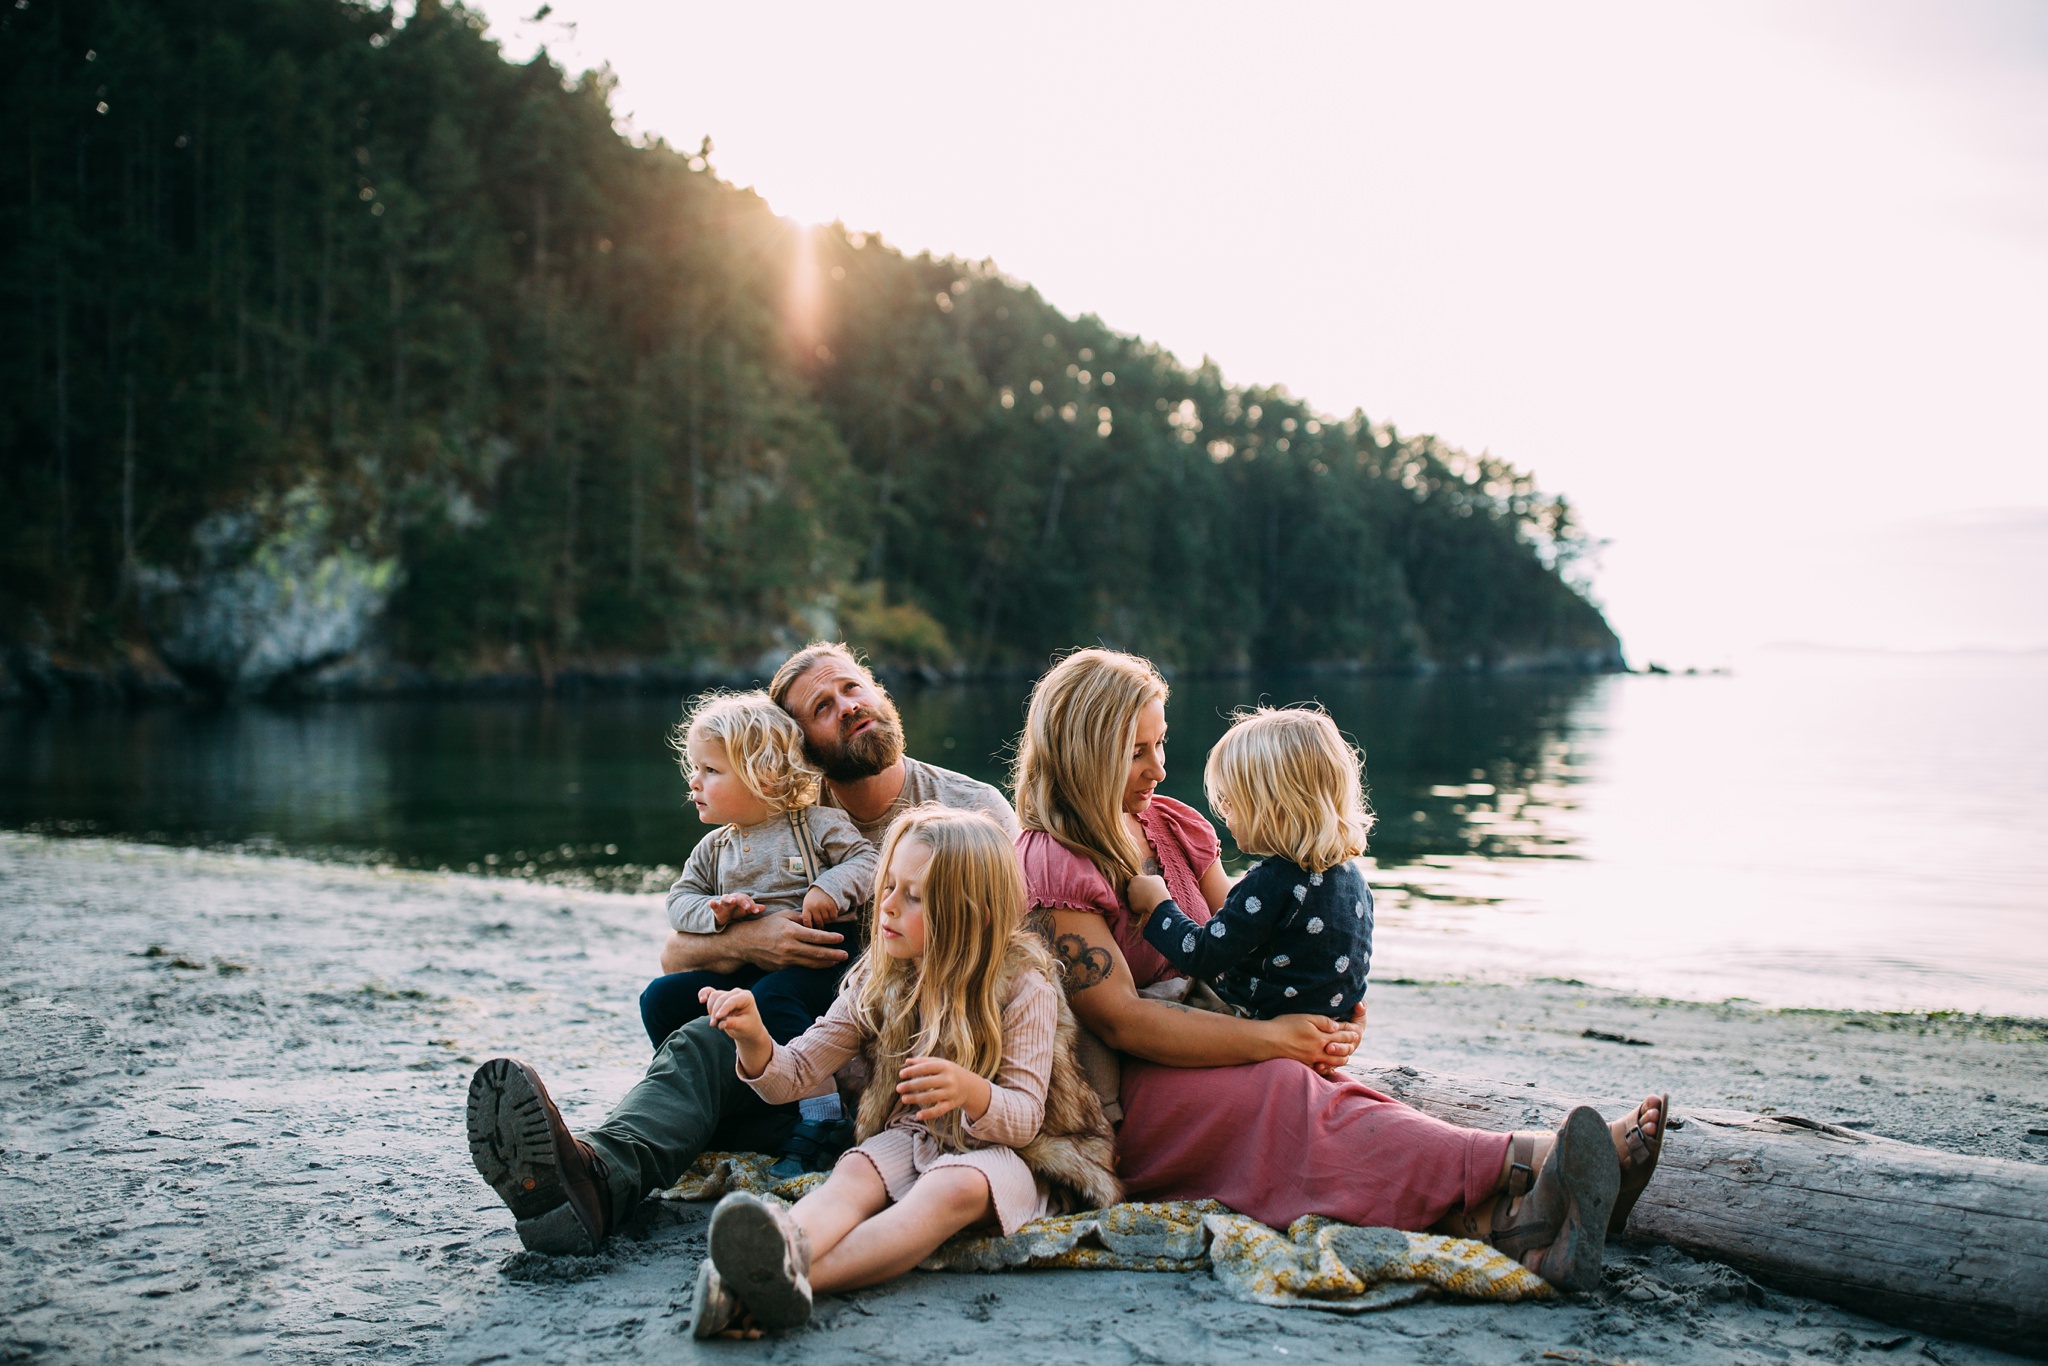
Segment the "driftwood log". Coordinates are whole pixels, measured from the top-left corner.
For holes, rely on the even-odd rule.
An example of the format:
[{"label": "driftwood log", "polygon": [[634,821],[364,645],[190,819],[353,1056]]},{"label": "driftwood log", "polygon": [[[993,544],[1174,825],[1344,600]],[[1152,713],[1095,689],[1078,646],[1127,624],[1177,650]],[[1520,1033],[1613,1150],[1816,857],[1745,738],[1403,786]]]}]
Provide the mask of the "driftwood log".
[{"label": "driftwood log", "polygon": [[[2037,1357],[2048,1356],[2048,1169],[2018,1162],[1964,1156],[1865,1134],[1793,1116],[1693,1109],[1677,1102],[1656,1177],[1636,1205],[1626,1237],[1660,1239],[1694,1255],[1724,1262],[1781,1291],[1842,1306],[1884,1321]],[[1553,1128],[1573,1105],[1590,1103],[1614,1119],[1640,1099],[1595,1101],[1495,1082],[1430,1074],[1408,1067],[1355,1065],[1362,1081],[1450,1123],[1491,1130]]]}]

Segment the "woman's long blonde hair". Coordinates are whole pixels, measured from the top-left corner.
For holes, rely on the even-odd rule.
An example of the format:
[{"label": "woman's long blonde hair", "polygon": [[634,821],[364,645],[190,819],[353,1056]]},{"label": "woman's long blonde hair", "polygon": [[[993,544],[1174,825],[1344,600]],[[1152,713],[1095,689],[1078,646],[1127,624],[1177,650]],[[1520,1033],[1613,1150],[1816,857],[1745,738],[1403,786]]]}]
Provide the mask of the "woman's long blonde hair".
[{"label": "woman's long blonde hair", "polygon": [[1363,799],[1361,757],[1320,707],[1258,708],[1238,712],[1206,760],[1204,780],[1211,807],[1228,821],[1236,843],[1245,853],[1285,858],[1315,874],[1363,854],[1374,820]]},{"label": "woman's long blonde hair", "polygon": [[1040,678],[1031,695],[1013,772],[1016,809],[1021,829],[1042,831],[1093,862],[1115,888],[1120,889],[1143,868],[1144,853],[1123,819],[1122,801],[1140,711],[1153,700],[1165,702],[1169,687],[1151,663],[1141,657],[1092,647],[1068,655]]},{"label": "woman's long blonde hair", "polygon": [[710,692],[691,699],[683,720],[670,732],[670,743],[687,775],[690,767],[686,744],[692,736],[719,741],[734,774],[745,789],[777,812],[805,808],[818,801],[822,776],[805,755],[803,732],[796,722],[762,690],[743,692]]},{"label": "woman's long blonde hair", "polygon": [[[1027,891],[1015,847],[1004,829],[983,812],[925,804],[906,811],[894,821],[883,838],[875,899],[880,906],[896,849],[909,840],[924,844],[932,853],[924,873],[925,952],[917,959],[890,957],[879,933],[873,933],[863,959],[841,988],[852,997],[863,1033],[874,1039],[873,1072],[859,1105],[857,1133],[862,1140],[885,1127],[898,1109],[895,1080],[908,1057],[942,1057],[992,1081],[998,1073],[1003,1051],[1002,1018],[1010,987],[1019,971],[1036,970],[1052,981],[1051,959],[1040,938],[1021,928]],[[940,1143],[957,1151],[964,1147],[960,1113],[956,1111],[929,1126]]]}]

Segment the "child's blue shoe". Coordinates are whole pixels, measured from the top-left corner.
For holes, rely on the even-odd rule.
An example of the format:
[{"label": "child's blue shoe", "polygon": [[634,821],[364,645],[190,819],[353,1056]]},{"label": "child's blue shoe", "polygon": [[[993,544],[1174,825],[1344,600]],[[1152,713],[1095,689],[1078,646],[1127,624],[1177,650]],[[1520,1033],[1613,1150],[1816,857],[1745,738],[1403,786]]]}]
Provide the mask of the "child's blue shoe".
[{"label": "child's blue shoe", "polygon": [[779,1180],[786,1180],[808,1172],[827,1171],[852,1144],[854,1129],[852,1120],[801,1120],[794,1128],[783,1152],[769,1170],[769,1174]]}]

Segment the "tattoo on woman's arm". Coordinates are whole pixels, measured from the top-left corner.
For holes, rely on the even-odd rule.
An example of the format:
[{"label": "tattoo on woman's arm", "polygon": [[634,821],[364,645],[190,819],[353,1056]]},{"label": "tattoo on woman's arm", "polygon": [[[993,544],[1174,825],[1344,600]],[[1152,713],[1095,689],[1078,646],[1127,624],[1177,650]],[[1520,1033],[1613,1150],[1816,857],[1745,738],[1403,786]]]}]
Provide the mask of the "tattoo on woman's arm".
[{"label": "tattoo on woman's arm", "polygon": [[1110,975],[1112,959],[1107,949],[1088,945],[1082,936],[1071,934],[1057,935],[1054,945],[1055,955],[1063,967],[1068,992],[1076,992],[1086,990],[1100,984]]},{"label": "tattoo on woman's arm", "polygon": [[1054,916],[1050,908],[1038,907],[1028,912],[1023,921],[1023,929],[1043,940],[1049,951],[1055,949]]}]

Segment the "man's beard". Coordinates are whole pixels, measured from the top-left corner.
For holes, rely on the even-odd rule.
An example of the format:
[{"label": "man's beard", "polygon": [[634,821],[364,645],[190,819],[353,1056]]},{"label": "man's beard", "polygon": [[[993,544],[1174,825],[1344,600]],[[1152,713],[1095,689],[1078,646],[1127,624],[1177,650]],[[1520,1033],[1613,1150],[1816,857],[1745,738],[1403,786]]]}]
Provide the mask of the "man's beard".
[{"label": "man's beard", "polygon": [[904,739],[899,716],[892,702],[884,696],[879,706],[854,713],[842,720],[841,732],[871,718],[876,723],[860,734],[840,741],[829,752],[814,743],[806,746],[808,754],[829,781],[847,783],[872,777],[898,763],[903,757]]}]

